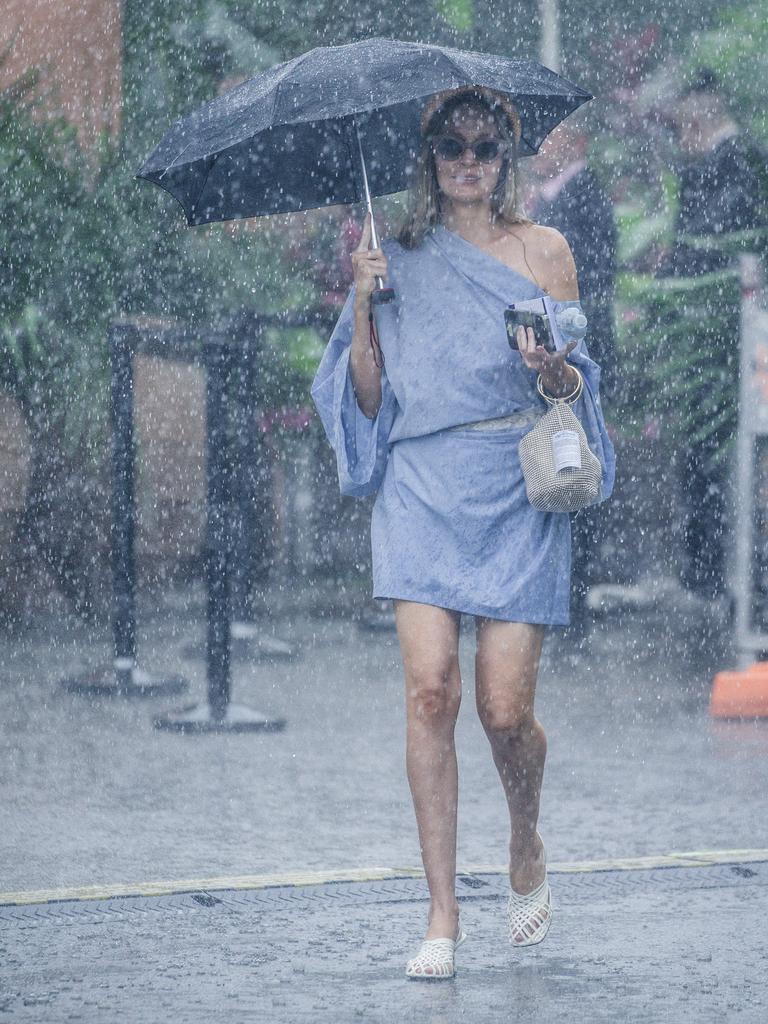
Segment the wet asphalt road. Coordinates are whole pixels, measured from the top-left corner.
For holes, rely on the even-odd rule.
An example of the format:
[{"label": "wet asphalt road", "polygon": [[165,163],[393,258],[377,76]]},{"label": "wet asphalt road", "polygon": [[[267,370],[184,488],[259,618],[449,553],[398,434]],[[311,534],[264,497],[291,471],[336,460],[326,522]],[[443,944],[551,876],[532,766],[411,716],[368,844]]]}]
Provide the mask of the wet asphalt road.
[{"label": "wet asphalt road", "polygon": [[[768,1016],[768,862],[552,876],[556,918],[545,943],[528,950],[510,950],[504,935],[503,873],[486,889],[456,881],[469,940],[457,953],[458,974],[452,982],[407,982],[404,960],[416,950],[426,921],[426,888],[409,896],[373,883],[275,891],[186,895],[0,909],[0,1020],[199,1024],[215,1021],[447,1024],[524,1021],[650,1023],[736,1020],[761,1024]],[[61,692],[56,683],[83,659],[92,665],[109,656],[109,640],[60,621],[2,646],[0,859],[1,891],[365,866],[421,866],[405,771],[402,678],[395,635],[360,631],[353,620],[294,614],[277,619],[276,633],[297,640],[303,656],[294,662],[236,665],[236,699],[289,720],[284,733],[184,737],[154,730],[151,714],[204,695],[204,667],[182,653],[203,631],[194,610],[145,621],[140,646],[146,667],[187,674],[193,695],[172,700],[85,699]],[[659,608],[600,622],[579,648],[554,631],[545,647],[536,710],[550,738],[540,825],[551,863],[690,850],[767,847],[768,722],[713,723],[706,712],[711,676],[734,661],[712,616],[680,616]],[[473,623],[464,619],[461,647],[465,697],[457,730],[460,770],[459,867],[504,866],[507,835],[506,807],[472,699]]]},{"label": "wet asphalt road", "polygon": [[579,1024],[589,1022],[703,1024],[726,1021],[762,1024],[768,1011],[768,951],[764,941],[768,864],[551,877],[556,900],[552,928],[542,945],[513,951],[506,943],[503,900],[483,897],[482,890],[462,890],[462,920],[469,937],[457,952],[456,978],[438,982],[408,981],[404,976],[405,959],[417,948],[427,903],[402,900],[375,902],[375,894],[346,902],[342,885],[324,900],[321,892],[253,903],[222,893],[220,904],[200,905],[190,896],[119,903],[107,913],[91,906],[65,917],[20,916],[12,921],[0,910],[0,1018],[27,1024],[64,1021],[199,1024],[217,1021],[280,1024],[315,1021],[331,1024],[504,1024],[515,1021]]},{"label": "wet asphalt road", "polygon": [[[302,654],[295,662],[235,664],[235,695],[239,701],[289,720],[284,733],[184,737],[154,730],[151,714],[205,694],[204,664],[183,658],[184,645],[203,634],[194,609],[143,624],[140,648],[144,664],[154,670],[181,671],[191,680],[193,696],[160,700],[86,699],[61,692],[56,683],[83,659],[93,664],[109,657],[108,634],[95,643],[85,628],[51,624],[20,640],[3,642],[0,729],[2,804],[0,808],[0,890],[363,866],[420,866],[416,829],[404,766],[404,714],[401,663],[395,634],[362,632],[352,620],[289,613],[275,620],[276,634],[298,641]],[[555,632],[546,640],[536,707],[549,738],[540,827],[551,863],[680,851],[768,847],[768,722],[713,723],[706,710],[713,671],[734,663],[726,645],[715,641],[717,623],[658,610],[599,622],[579,648]],[[457,729],[460,779],[458,864],[505,865],[508,824],[505,802],[473,701],[473,621],[464,618],[461,645],[464,697]]]}]

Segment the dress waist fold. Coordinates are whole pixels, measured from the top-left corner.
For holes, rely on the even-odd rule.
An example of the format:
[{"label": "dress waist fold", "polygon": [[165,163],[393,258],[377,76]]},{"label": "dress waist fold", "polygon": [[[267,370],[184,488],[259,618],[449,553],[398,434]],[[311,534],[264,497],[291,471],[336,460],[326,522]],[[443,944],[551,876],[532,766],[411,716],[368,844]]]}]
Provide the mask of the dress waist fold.
[{"label": "dress waist fold", "polygon": [[451,430],[464,430],[468,429],[489,430],[502,429],[508,427],[520,427],[535,423],[542,416],[542,410],[537,407],[531,407],[506,416],[460,424],[446,429]]}]

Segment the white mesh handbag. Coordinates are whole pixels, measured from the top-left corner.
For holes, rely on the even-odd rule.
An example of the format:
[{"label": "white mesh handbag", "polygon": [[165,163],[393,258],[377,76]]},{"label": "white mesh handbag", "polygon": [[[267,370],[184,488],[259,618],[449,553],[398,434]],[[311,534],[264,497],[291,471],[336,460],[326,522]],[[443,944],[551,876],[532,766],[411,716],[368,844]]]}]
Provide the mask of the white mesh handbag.
[{"label": "white mesh handbag", "polygon": [[564,399],[554,399],[544,393],[539,377],[538,392],[553,406],[519,442],[519,455],[529,501],[538,510],[545,512],[573,512],[594,503],[599,497],[602,478],[602,464],[589,447],[583,427],[569,406],[577,400],[583,387],[583,379],[579,373],[579,384],[573,394]]}]

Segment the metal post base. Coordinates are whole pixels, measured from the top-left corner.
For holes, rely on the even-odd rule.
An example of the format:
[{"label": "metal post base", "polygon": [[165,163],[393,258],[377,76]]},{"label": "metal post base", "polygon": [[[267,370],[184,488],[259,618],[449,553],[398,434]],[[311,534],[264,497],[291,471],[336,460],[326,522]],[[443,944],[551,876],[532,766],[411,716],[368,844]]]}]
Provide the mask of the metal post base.
[{"label": "metal post base", "polygon": [[260,626],[254,623],[241,621],[233,621],[231,627],[232,655],[246,659],[254,658],[293,659],[302,653],[298,644],[283,640],[270,634],[263,632]]},{"label": "metal post base", "polygon": [[208,733],[264,731],[280,731],[286,726],[286,718],[269,718],[242,704],[232,703],[228,704],[223,717],[216,716],[207,701],[200,704],[186,706],[176,711],[171,711],[154,718],[154,726],[159,729],[184,733]]},{"label": "metal post base", "polygon": [[138,697],[172,696],[188,691],[189,683],[184,677],[175,675],[163,677],[153,675],[135,666],[123,668],[118,666],[104,666],[77,676],[67,677],[60,681],[60,686],[67,692],[84,696],[105,696]]},{"label": "metal post base", "polygon": [[[231,627],[230,655],[233,660],[244,661],[271,660],[289,660],[299,658],[303,653],[298,644],[278,638],[269,633],[263,632],[260,626],[247,622],[232,622]],[[206,658],[206,652],[203,644],[189,644],[183,649],[184,656],[194,659]]]}]

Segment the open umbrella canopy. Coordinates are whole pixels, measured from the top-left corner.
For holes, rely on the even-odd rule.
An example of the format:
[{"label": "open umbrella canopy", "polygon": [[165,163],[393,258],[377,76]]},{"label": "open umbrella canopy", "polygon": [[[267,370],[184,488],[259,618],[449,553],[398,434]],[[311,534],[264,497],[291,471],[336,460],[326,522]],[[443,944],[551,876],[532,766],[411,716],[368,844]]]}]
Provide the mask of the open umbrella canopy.
[{"label": "open umbrella canopy", "polygon": [[515,105],[521,121],[520,155],[534,155],[548,133],[592,95],[534,61],[376,37],[344,45],[318,48],[266,70],[182,118],[169,129],[136,175],[166,189],[182,205],[189,225],[357,202],[365,198],[364,169],[371,195],[380,196],[407,189],[420,141],[420,115],[426,99],[436,92],[468,85],[482,86],[504,93]]}]

